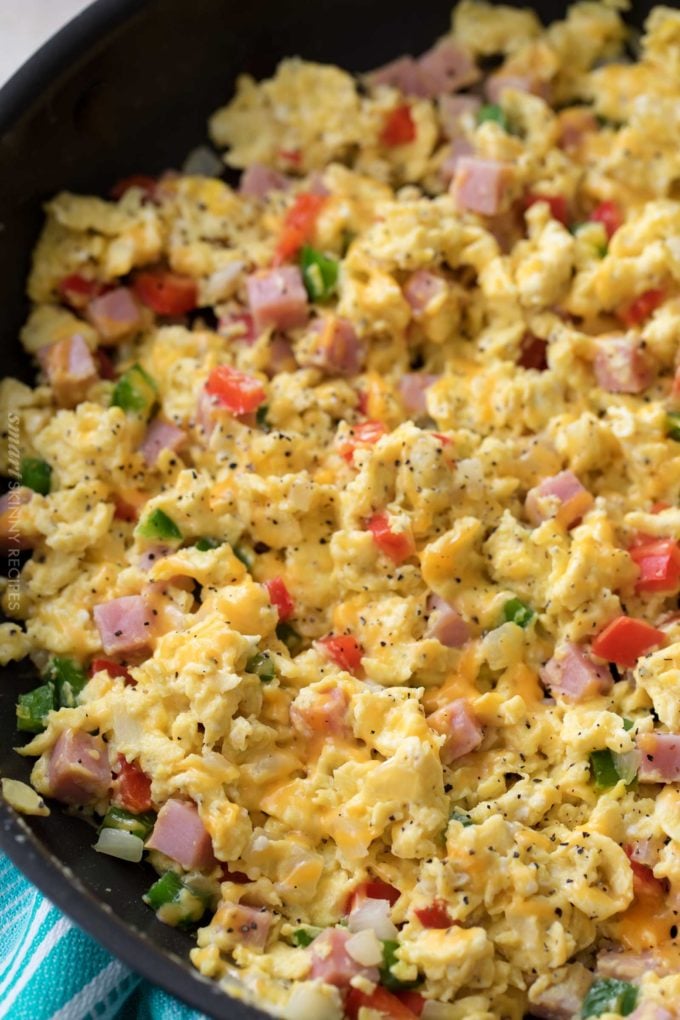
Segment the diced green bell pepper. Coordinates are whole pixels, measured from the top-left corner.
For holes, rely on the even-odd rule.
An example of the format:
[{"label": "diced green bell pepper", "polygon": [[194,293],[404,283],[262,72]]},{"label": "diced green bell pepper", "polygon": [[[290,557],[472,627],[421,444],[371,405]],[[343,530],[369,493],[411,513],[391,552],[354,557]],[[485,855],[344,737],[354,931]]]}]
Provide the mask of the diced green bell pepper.
[{"label": "diced green bell pepper", "polygon": [[40,733],[45,729],[47,716],[50,711],[56,708],[56,694],[54,684],[48,682],[27,693],[20,695],[16,706],[17,728],[20,732]]},{"label": "diced green bell pepper", "polygon": [[45,496],[50,494],[52,469],[50,465],[45,461],[39,458],[26,457],[21,460],[20,470],[22,484],[39,494]]},{"label": "diced green bell pepper", "polygon": [[88,676],[84,669],[73,660],[67,658],[53,657],[49,662],[44,678],[55,685],[58,707],[74,708],[79,696],[88,681]]},{"label": "diced green bell pepper", "polygon": [[666,433],[667,437],[675,441],[680,442],[680,411],[672,411],[667,413],[666,418]]},{"label": "diced green bell pepper", "polygon": [[200,537],[195,544],[195,548],[200,551],[206,551],[213,550],[221,546],[224,543],[218,539],[207,537]]},{"label": "diced green bell pepper", "polygon": [[202,918],[207,905],[205,896],[182,880],[176,872],[168,871],[149,888],[143,899],[157,914],[159,920],[173,927],[186,928],[193,926]]},{"label": "diced green bell pepper", "polygon": [[140,523],[137,527],[135,533],[142,538],[165,541],[182,541],[182,536],[181,531],[173,520],[163,511],[157,508],[147,515]]},{"label": "diced green bell pepper", "polygon": [[485,104],[479,110],[477,116],[477,123],[480,124],[487,122],[493,122],[498,124],[503,130],[508,131],[508,121],[505,113],[501,107],[497,104]]},{"label": "diced green bell pepper", "polygon": [[279,622],[276,627],[276,634],[279,640],[285,644],[292,656],[297,655],[301,650],[303,646],[303,639],[295,629],[287,622]]},{"label": "diced green bell pepper", "polygon": [[127,413],[135,414],[145,418],[149,418],[157,400],[157,387],[150,375],[138,364],[133,364],[120,378],[114,388],[111,402],[112,406],[119,406]]},{"label": "diced green bell pepper", "polygon": [[149,812],[137,814],[128,811],[118,806],[113,805],[108,809],[99,829],[112,828],[128,832],[145,841],[151,833],[155,823],[156,817],[153,812]]},{"label": "diced green bell pepper", "polygon": [[310,300],[320,302],[328,299],[333,293],[337,284],[339,265],[337,260],[324,254],[310,246],[306,245],[302,248],[300,259],[303,280]]},{"label": "diced green bell pepper", "polygon": [[519,599],[515,597],[506,602],[503,608],[503,617],[505,622],[510,622],[514,623],[522,628],[526,628],[535,615],[534,611]]},{"label": "diced green bell pepper", "polygon": [[380,977],[380,984],[393,992],[410,990],[418,987],[422,982],[418,979],[411,981],[402,981],[392,974],[391,968],[399,962],[396,954],[399,947],[399,942],[395,940],[381,940],[383,949],[383,962],[379,969]]},{"label": "diced green bell pepper", "polygon": [[263,683],[271,682],[276,677],[276,671],[274,663],[268,653],[258,652],[249,659],[246,664],[246,672],[256,674]]},{"label": "diced green bell pepper", "polygon": [[628,982],[616,979],[595,979],[583,1002],[581,1010],[581,1017],[585,1020],[592,1017],[598,1017],[605,1013],[618,1013],[622,1016],[628,1016],[637,1007],[638,989]]}]

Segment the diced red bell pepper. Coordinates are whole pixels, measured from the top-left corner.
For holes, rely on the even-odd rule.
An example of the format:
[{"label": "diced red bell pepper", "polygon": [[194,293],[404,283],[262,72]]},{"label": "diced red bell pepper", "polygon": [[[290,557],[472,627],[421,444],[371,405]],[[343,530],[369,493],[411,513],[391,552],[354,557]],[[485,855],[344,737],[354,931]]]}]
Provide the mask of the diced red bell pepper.
[{"label": "diced red bell pepper", "polygon": [[566,226],[568,223],[568,208],[566,198],[560,195],[547,195],[532,193],[528,193],[524,199],[524,208],[527,209],[537,202],[545,202],[549,205],[552,218],[557,220]]},{"label": "diced red bell pepper", "polygon": [[133,291],[140,301],[159,315],[180,316],[197,307],[198,293],[196,282],[190,277],[162,269],[139,272],[133,280]]},{"label": "diced red bell pepper", "polygon": [[153,199],[155,195],[157,180],[151,176],[140,174],[134,174],[119,180],[112,186],[109,193],[111,198],[117,201],[129,190],[133,187],[141,188],[146,194],[146,197]]},{"label": "diced red bell pepper", "polygon": [[366,415],[368,411],[368,393],[364,390],[359,390],[357,393],[357,410],[359,414]]},{"label": "diced red bell pepper", "polygon": [[345,1010],[348,1020],[357,1020],[361,1007],[373,1010],[388,1020],[415,1020],[420,1015],[409,1008],[407,1004],[383,987],[377,986],[374,991],[369,994],[350,986],[345,1003]]},{"label": "diced red bell pepper", "polygon": [[299,165],[301,161],[302,157],[300,150],[296,149],[291,150],[279,150],[277,154],[279,158],[284,160],[294,165]]},{"label": "diced red bell pepper", "polygon": [[658,501],[651,506],[650,511],[651,513],[656,514],[661,512],[666,509],[670,508],[671,504],[664,501]]},{"label": "diced red bell pepper", "polygon": [[261,382],[256,378],[226,365],[220,365],[212,370],[205,386],[206,392],[235,415],[247,414],[257,410],[265,399],[265,391]]},{"label": "diced red bell pepper", "polygon": [[595,655],[605,660],[624,667],[632,668],[636,665],[638,658],[656,646],[664,644],[666,637],[663,632],[642,620],[621,615],[613,620],[593,641],[592,650]]},{"label": "diced red bell pepper", "polygon": [[620,228],[623,222],[623,215],[618,203],[611,201],[604,201],[595,208],[590,215],[590,220],[602,223],[605,229],[608,239]]},{"label": "diced red bell pepper", "polygon": [[122,677],[127,685],[134,686],[135,682],[127,669],[122,665],[112,660],[101,658],[96,658],[92,661],[89,671],[91,677],[96,673],[105,670],[112,678]]},{"label": "diced red bell pepper", "polygon": [[153,806],[151,798],[151,779],[144,773],[136,762],[129,763],[123,755],[118,755],[119,774],[115,786],[115,799],[127,810],[133,813],[140,813],[151,810]]},{"label": "diced red bell pepper", "polygon": [[78,273],[74,273],[66,276],[58,282],[57,287],[61,299],[75,309],[84,309],[90,301],[102,294],[105,289],[104,285],[97,281],[89,279]]},{"label": "diced red bell pepper", "polygon": [[296,196],[294,202],[285,215],[281,232],[276,248],[273,263],[278,265],[296,256],[304,244],[312,240],[318,215],[328,196],[309,192],[302,192]]},{"label": "diced red bell pepper", "polygon": [[94,353],[98,373],[101,379],[108,380],[114,380],[116,377],[116,371],[114,363],[107,351],[102,348],[98,348]]},{"label": "diced red bell pepper", "polygon": [[414,913],[424,928],[441,929],[451,928],[455,922],[451,917],[445,903],[436,899],[432,904],[425,907],[415,909]]},{"label": "diced red bell pepper", "polygon": [[322,646],[332,660],[342,669],[355,674],[360,669],[363,652],[361,646],[352,635],[330,635],[320,639],[317,643]]},{"label": "diced red bell pepper", "polygon": [[375,420],[368,420],[353,426],[351,434],[344,439],[338,446],[338,452],[348,463],[352,462],[354,453],[359,446],[375,444],[388,430],[382,422]]},{"label": "diced red bell pepper", "polygon": [[138,508],[129,503],[117,495],[112,496],[115,508],[114,513],[114,519],[130,522],[135,522],[138,518]]},{"label": "diced red bell pepper", "polygon": [[665,883],[657,878],[650,867],[633,859],[634,847],[627,845],[622,848],[628,857],[633,874],[633,885],[636,898],[660,898],[665,897],[667,890]]},{"label": "diced red bell pepper", "polygon": [[409,558],[416,550],[411,536],[406,533],[392,531],[389,518],[386,512],[381,511],[374,514],[366,523],[366,529],[371,532],[376,546],[398,566]]},{"label": "diced red bell pepper", "polygon": [[617,310],[617,316],[629,327],[639,326],[646,321],[657,307],[661,305],[665,298],[665,292],[660,289],[651,289],[642,293],[631,303]]},{"label": "diced red bell pepper", "polygon": [[417,133],[409,104],[401,104],[388,113],[385,117],[379,138],[381,144],[387,147],[394,147],[410,143],[415,140]]},{"label": "diced red bell pepper", "polygon": [[542,371],[546,370],[548,366],[547,359],[547,341],[528,333],[521,341],[519,355],[517,360],[517,364],[526,369],[533,369],[538,371]]},{"label": "diced red bell pepper", "polygon": [[427,1000],[417,992],[410,990],[400,991],[395,993],[400,1002],[413,1012],[418,1017],[420,1017],[424,1009],[425,1004]]},{"label": "diced red bell pepper", "polygon": [[282,578],[276,577],[264,582],[264,585],[267,590],[272,605],[277,609],[280,622],[284,622],[294,615],[295,605],[293,600]]},{"label": "diced red bell pepper", "polygon": [[636,592],[671,592],[677,590],[680,586],[680,548],[677,543],[669,539],[649,539],[643,544],[634,544],[629,550],[629,554],[640,570],[640,576],[636,583]]},{"label": "diced red bell pepper", "polygon": [[349,895],[347,903],[346,913],[349,913],[367,899],[377,899],[386,900],[393,906],[401,895],[399,890],[390,884],[379,879],[370,879],[360,883]]}]

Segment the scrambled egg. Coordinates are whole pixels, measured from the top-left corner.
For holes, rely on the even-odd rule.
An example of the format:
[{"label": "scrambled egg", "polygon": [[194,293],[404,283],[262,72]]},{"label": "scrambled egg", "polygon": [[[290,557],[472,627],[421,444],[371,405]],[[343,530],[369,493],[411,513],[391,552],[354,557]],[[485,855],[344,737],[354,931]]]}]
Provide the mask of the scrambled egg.
[{"label": "scrambled egg", "polygon": [[[636,62],[625,57],[627,31],[614,6],[582,1],[546,30],[530,11],[461,0],[447,39],[475,61],[497,56],[511,84],[480,112],[464,112],[452,136],[444,100],[302,60],[286,59],[268,82],[239,78],[235,96],[209,123],[229,167],[265,175],[266,186],[232,188],[221,180],[183,174],[126,183],[112,200],[61,193],[50,202],[27,289],[33,306],[21,338],[39,373],[35,389],[9,378],[0,387],[3,415],[19,422],[25,499],[7,512],[31,553],[18,586],[3,579],[2,662],[30,655],[42,673],[66,658],[91,674],[81,692],[28,722],[35,790],[54,795],[54,747],[66,732],[103,737],[114,775],[112,790],[77,809],[102,815],[122,802],[121,766],[141,772],[154,813],[171,799],[194,803],[214,854],[211,865],[180,867],[170,852],[152,851],[152,864],[188,883],[165,921],[201,917],[193,963],[233,992],[291,1020],[422,1016],[427,1020],[628,1015],[636,1003],[671,1018],[680,999],[677,913],[680,891],[678,788],[625,771],[648,739],[680,731],[679,513],[680,131],[680,12],[662,6],[652,11]],[[396,954],[376,968],[369,937],[342,960],[357,973],[338,979],[315,938],[352,929],[358,889],[390,904],[377,935]],[[249,283],[298,260],[304,243],[308,313],[290,324],[259,308]],[[499,208],[487,214],[465,203],[460,164],[446,177],[451,136],[485,166],[510,166]],[[144,647],[109,653],[97,607],[138,597],[153,615]],[[98,369],[73,397],[47,354],[76,336]],[[658,635],[631,660],[597,642],[619,618],[642,621]],[[134,295],[130,325],[102,322],[96,303],[121,285]],[[608,682],[584,694],[566,688],[566,654],[587,655],[586,670]],[[587,493],[571,517],[558,491],[536,490],[568,471]],[[265,911],[269,927],[260,946],[239,935],[241,909]],[[179,430],[179,441],[145,453],[152,405],[155,420]],[[154,395],[144,410],[120,390],[133,368]],[[665,556],[666,579],[644,578],[652,556]],[[30,482],[36,462],[52,470],[47,486]],[[17,476],[9,446],[0,467]]]}]

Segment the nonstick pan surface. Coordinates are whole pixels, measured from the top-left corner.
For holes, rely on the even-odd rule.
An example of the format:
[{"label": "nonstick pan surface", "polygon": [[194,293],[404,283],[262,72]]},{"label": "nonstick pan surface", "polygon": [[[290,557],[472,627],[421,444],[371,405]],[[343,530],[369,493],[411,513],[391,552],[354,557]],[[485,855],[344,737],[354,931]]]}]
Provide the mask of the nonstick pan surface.
[{"label": "nonstick pan surface", "polygon": [[[60,189],[105,194],[114,180],[136,172],[153,173],[180,166],[188,151],[205,141],[207,116],[230,96],[236,76],[246,70],[258,78],[268,75],[286,54],[335,63],[354,71],[370,69],[404,52],[421,52],[449,26],[451,0],[274,0],[99,0],[47,43],[0,92],[0,278],[2,289],[0,336],[3,373],[31,380],[31,369],[20,348],[17,335],[28,311],[23,291],[31,253],[40,228],[43,202]],[[49,818],[24,819],[0,802],[0,844],[24,873],[59,907],[131,968],[211,1017],[252,1020],[266,1015],[224,994],[217,986],[202,979],[187,961],[191,937],[159,923],[141,899],[154,874],[145,866],[135,868],[91,851],[93,829],[55,808]],[[16,755],[15,705],[18,694],[35,686],[35,672],[29,663],[0,669],[0,775],[27,780],[31,763]],[[545,22],[563,16],[566,4],[544,0],[533,5]],[[639,27],[653,4],[636,1],[629,20]]]}]

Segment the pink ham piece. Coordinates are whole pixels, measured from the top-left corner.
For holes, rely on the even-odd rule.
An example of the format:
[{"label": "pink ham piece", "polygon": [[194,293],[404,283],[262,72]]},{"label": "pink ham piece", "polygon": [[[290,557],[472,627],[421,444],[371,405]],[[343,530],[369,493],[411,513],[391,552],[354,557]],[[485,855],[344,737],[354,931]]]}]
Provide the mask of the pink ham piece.
[{"label": "pink ham piece", "polygon": [[302,699],[298,698],[290,705],[290,722],[294,729],[304,738],[311,738],[320,734],[337,736],[345,733],[348,702],[347,696],[342,688],[334,687],[323,691],[308,692]]},{"label": "pink ham piece", "polygon": [[535,76],[506,73],[501,71],[488,78],[485,84],[485,93],[490,103],[497,104],[506,90],[510,89],[523,93],[535,95],[547,100],[549,95],[549,85]]},{"label": "pink ham piece", "polygon": [[451,190],[459,210],[465,210],[488,216],[496,215],[501,211],[506,194],[514,176],[511,165],[503,162],[471,156],[462,156],[459,160],[454,178],[451,185]]},{"label": "pink ham piece", "polygon": [[428,725],[436,732],[444,735],[446,739],[440,750],[441,759],[447,765],[474,750],[481,744],[483,737],[483,732],[466,699],[460,698],[453,701],[449,704],[435,712],[427,718]]},{"label": "pink ham piece", "polygon": [[427,413],[426,393],[429,388],[438,380],[439,376],[427,373],[416,372],[404,374],[399,383],[399,389],[402,400],[408,413],[414,417],[421,416]]},{"label": "pink ham piece", "polygon": [[61,733],[51,752],[48,765],[48,782],[50,795],[56,799],[69,804],[81,805],[102,799],[108,794],[112,780],[112,776],[107,747],[102,738],[72,729],[67,729]]},{"label": "pink ham piece", "polygon": [[287,265],[249,275],[246,282],[250,311],[253,317],[254,324],[258,332],[270,327],[284,330],[303,325],[307,320],[307,297],[300,270],[297,266]]},{"label": "pink ham piece", "polygon": [[278,171],[259,163],[255,163],[250,166],[242,173],[239,184],[239,194],[260,199],[266,198],[271,191],[280,190],[287,190],[290,185],[290,179]]},{"label": "pink ham piece", "polygon": [[657,953],[652,950],[641,952],[636,952],[616,950],[609,950],[598,953],[595,972],[599,976],[637,983],[646,973],[653,972],[661,976],[677,972],[671,957],[664,959],[664,953]]},{"label": "pink ham piece", "polygon": [[540,679],[550,690],[553,695],[557,694],[574,703],[580,703],[598,695],[605,694],[612,688],[613,680],[609,667],[595,663],[582,648],[572,643],[567,643],[557,650],[555,656],[549,660],[540,672]]},{"label": "pink ham piece", "polygon": [[471,142],[466,137],[462,136],[453,140],[446,155],[440,167],[439,172],[443,182],[447,185],[449,185],[456,173],[462,157],[473,156],[475,151]]},{"label": "pink ham piece", "polygon": [[392,61],[370,73],[366,77],[370,86],[375,87],[383,85],[398,89],[405,95],[424,97],[426,94],[418,63],[412,56],[406,55]]},{"label": "pink ham piece", "polygon": [[309,947],[308,951],[311,958],[311,968],[310,977],[340,988],[346,988],[354,977],[361,976],[375,983],[379,982],[379,973],[377,967],[366,967],[361,965],[350,956],[345,946],[352,935],[348,930],[340,928],[328,928],[316,937]]},{"label": "pink ham piece", "polygon": [[404,284],[403,290],[404,296],[409,304],[416,318],[425,313],[428,307],[435,299],[447,293],[447,286],[445,281],[441,276],[426,269],[420,269],[413,273]]},{"label": "pink ham piece", "polygon": [[479,80],[480,72],[470,54],[450,39],[444,38],[419,58],[418,66],[425,97],[432,98],[454,92]]},{"label": "pink ham piece", "polygon": [[229,928],[237,937],[240,943],[256,950],[264,950],[272,923],[272,913],[265,907],[256,908],[244,904],[224,902],[219,909],[219,915],[216,915],[218,926],[222,926],[222,917]]},{"label": "pink ham piece", "polygon": [[186,869],[207,869],[216,864],[211,839],[198,813],[196,805],[191,801],[170,799],[164,803],[159,812],[152,832],[146,844],[146,848],[160,851]]},{"label": "pink ham piece", "polygon": [[293,348],[289,341],[284,337],[278,335],[273,337],[269,345],[268,358],[268,362],[265,368],[266,373],[270,378],[281,372],[288,371],[296,371],[297,365]]},{"label": "pink ham piece", "polygon": [[592,496],[571,471],[565,470],[556,475],[543,480],[539,485],[528,491],[525,503],[525,510],[528,518],[534,525],[538,525],[544,521],[553,518],[566,529],[574,526],[592,506],[594,501]]},{"label": "pink ham piece", "polygon": [[365,355],[365,347],[357,335],[352,324],[347,318],[332,315],[314,321],[311,328],[319,336],[310,362],[325,372],[332,375],[351,376],[356,374],[361,370]]},{"label": "pink ham piece", "polygon": [[651,782],[668,783],[680,780],[680,734],[652,732],[638,735],[637,745],[641,755],[638,774],[639,782]]},{"label": "pink ham piece", "polygon": [[597,350],[594,361],[594,371],[598,385],[607,392],[634,394],[642,392],[649,386],[652,380],[652,372],[638,341],[634,338],[626,337],[616,337],[597,341],[596,346]]},{"label": "pink ham piece", "polygon": [[60,406],[70,408],[75,406],[84,399],[89,388],[98,378],[97,368],[92,354],[81,334],[75,334],[38,351],[37,356],[44,370],[57,402]]},{"label": "pink ham piece", "polygon": [[129,337],[129,335],[142,327],[142,312],[130,289],[126,287],[119,287],[113,290],[109,291],[89,302],[86,315],[103,340],[108,344],[117,343]]},{"label": "pink ham piece", "polygon": [[0,498],[0,550],[7,552],[10,548],[17,549],[26,549],[31,547],[31,540],[19,523],[20,507],[29,503],[34,494],[32,490],[24,486],[18,486],[11,489]]},{"label": "pink ham piece", "polygon": [[569,1020],[580,1015],[582,1003],[593,981],[593,974],[581,964],[576,963],[568,965],[566,977],[534,997],[530,997],[529,1005],[530,1015],[545,1020]]},{"label": "pink ham piece", "polygon": [[151,467],[155,464],[161,452],[165,449],[176,451],[186,442],[187,437],[185,432],[180,428],[157,417],[148,425],[140,450],[147,465]]},{"label": "pink ham piece", "polygon": [[143,649],[148,646],[151,637],[152,613],[144,598],[140,594],[122,597],[94,606],[93,614],[104,652],[109,655],[123,654]]},{"label": "pink ham piece", "polygon": [[140,570],[147,572],[153,567],[156,562],[174,551],[171,546],[159,545],[155,545],[147,548],[140,557],[138,561],[138,566]]},{"label": "pink ham piece", "polygon": [[462,119],[470,114],[475,119],[482,105],[481,97],[470,95],[442,95],[439,100],[439,115],[443,131],[446,137],[453,140],[460,136],[462,129]]},{"label": "pink ham piece", "polygon": [[455,608],[435,594],[429,596],[427,605],[430,615],[426,632],[428,636],[434,638],[444,645],[451,648],[461,648],[470,639],[470,630],[468,625]]}]

